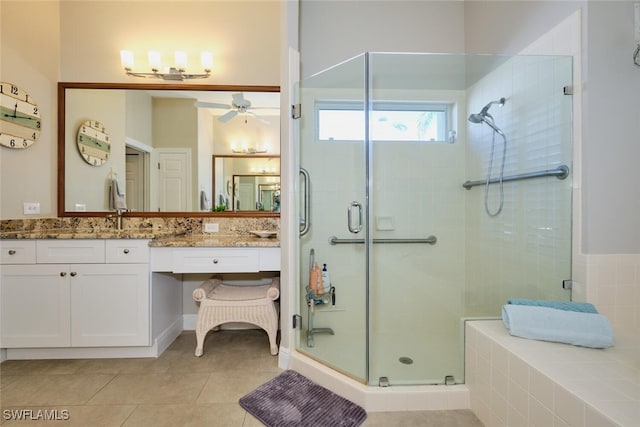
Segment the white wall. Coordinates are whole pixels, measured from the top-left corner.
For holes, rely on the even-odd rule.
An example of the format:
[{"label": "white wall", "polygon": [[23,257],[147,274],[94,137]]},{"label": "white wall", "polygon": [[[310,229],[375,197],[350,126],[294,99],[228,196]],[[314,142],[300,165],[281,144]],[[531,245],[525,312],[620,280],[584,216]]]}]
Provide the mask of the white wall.
[{"label": "white wall", "polygon": [[300,47],[302,76],[307,77],[364,52],[409,52],[464,53],[464,1],[407,1],[403,0],[383,1],[370,1],[344,0],[340,1],[300,0]]},{"label": "white wall", "polygon": [[587,2],[580,0],[539,1],[535,0],[511,1],[480,1],[470,0],[464,2],[464,32],[465,53],[502,53],[513,54],[518,53],[536,39],[561,22],[575,11],[585,6]]},{"label": "white wall", "polygon": [[638,177],[638,165],[640,157],[640,67],[633,65],[632,55],[638,43],[634,41],[633,24],[633,1],[598,1],[589,3],[587,21],[584,93],[585,97],[583,129],[583,175],[584,192],[583,209],[584,215],[583,248],[585,253],[602,254],[640,254],[640,189]]}]

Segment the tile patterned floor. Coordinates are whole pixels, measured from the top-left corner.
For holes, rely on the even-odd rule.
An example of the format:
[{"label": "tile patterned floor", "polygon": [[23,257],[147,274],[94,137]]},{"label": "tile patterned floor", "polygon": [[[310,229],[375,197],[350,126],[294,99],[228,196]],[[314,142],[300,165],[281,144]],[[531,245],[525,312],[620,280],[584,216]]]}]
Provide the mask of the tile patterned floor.
[{"label": "tile patterned floor", "polygon": [[[238,405],[239,398],[280,373],[276,357],[270,355],[267,336],[261,329],[240,331],[223,331],[209,335],[205,343],[204,355],[200,358],[194,357],[195,337],[194,332],[185,332],[158,359],[102,359],[6,361],[0,365],[0,423],[1,427],[18,426],[121,426],[125,427],[202,426],[258,427],[263,425]],[[427,426],[450,427],[483,427],[471,411],[427,411],[416,412],[370,413],[363,426]],[[39,410],[58,417],[58,421],[26,420],[18,421],[10,418],[10,410],[32,410],[30,418],[37,418]]]}]

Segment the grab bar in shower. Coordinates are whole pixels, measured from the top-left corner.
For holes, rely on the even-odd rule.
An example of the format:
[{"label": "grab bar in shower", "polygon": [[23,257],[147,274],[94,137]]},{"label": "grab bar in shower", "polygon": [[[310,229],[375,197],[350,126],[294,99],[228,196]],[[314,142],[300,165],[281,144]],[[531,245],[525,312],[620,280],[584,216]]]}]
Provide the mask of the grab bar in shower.
[{"label": "grab bar in shower", "polygon": [[[569,173],[569,169],[566,165],[562,165],[554,169],[540,171],[507,176],[502,178],[503,182],[529,179],[550,176],[554,176],[562,180],[568,177]],[[473,187],[487,184],[487,180],[478,180],[476,181],[467,181],[462,185],[465,189],[469,190]],[[500,182],[500,178],[491,178],[488,183],[495,183]]]},{"label": "grab bar in shower", "polygon": [[[404,239],[373,239],[373,243],[376,244],[380,243],[385,244],[428,244],[435,245],[438,239],[432,235],[426,238]],[[363,244],[365,239],[340,239],[335,236],[331,236],[329,239],[329,243],[332,245],[341,244]]]}]

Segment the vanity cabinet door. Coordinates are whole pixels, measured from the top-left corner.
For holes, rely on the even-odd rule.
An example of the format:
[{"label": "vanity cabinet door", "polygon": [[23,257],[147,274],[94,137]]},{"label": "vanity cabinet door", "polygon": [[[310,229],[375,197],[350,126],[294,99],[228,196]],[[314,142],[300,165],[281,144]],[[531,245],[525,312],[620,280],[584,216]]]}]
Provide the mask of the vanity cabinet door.
[{"label": "vanity cabinet door", "polygon": [[1,325],[0,348],[59,347],[70,346],[70,306],[69,293],[70,285],[68,265],[2,265],[0,276]]},{"label": "vanity cabinet door", "polygon": [[79,264],[70,266],[74,275],[71,279],[71,342],[73,347],[142,346],[150,345],[149,318],[149,279],[148,264]]}]

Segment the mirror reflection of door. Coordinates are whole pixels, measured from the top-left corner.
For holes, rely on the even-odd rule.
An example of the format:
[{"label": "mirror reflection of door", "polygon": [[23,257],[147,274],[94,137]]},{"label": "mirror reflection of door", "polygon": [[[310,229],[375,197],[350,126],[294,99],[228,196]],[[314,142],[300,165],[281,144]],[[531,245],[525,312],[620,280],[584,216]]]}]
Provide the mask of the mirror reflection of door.
[{"label": "mirror reflection of door", "polygon": [[158,177],[158,211],[165,212],[185,211],[191,209],[191,151],[188,149],[176,148],[174,149],[157,149]]},{"label": "mirror reflection of door", "polygon": [[279,185],[267,184],[258,184],[259,192],[259,210],[268,211],[278,211],[279,207],[277,203],[277,195],[276,193],[279,189]]},{"label": "mirror reflection of door", "polygon": [[257,204],[255,190],[255,177],[242,177],[238,177],[237,190],[238,188],[236,205],[238,210],[257,210]]},{"label": "mirror reflection of door", "polygon": [[131,211],[144,211],[148,210],[148,198],[145,189],[148,185],[147,179],[147,175],[148,162],[146,158],[147,154],[144,152],[131,147],[127,146],[126,151],[126,198],[127,208]]}]

